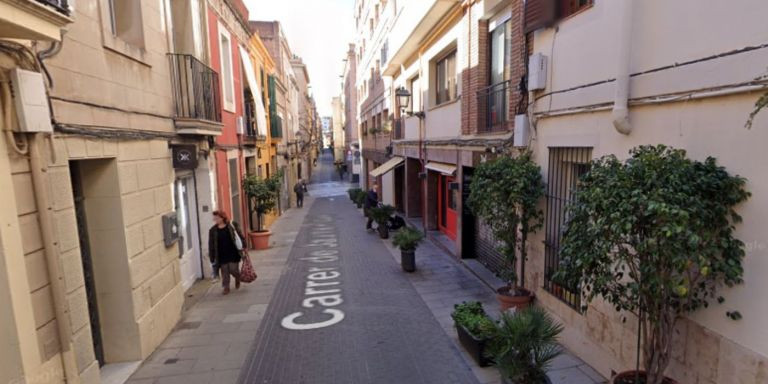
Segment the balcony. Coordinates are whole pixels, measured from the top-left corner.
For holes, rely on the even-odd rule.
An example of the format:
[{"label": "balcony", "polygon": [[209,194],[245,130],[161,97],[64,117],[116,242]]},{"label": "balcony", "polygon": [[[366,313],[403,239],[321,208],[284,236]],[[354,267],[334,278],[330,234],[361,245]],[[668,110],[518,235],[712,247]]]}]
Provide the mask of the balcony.
[{"label": "balcony", "polygon": [[59,41],[61,37],[60,30],[73,21],[70,17],[68,0],[0,0],[0,38],[10,38],[28,40],[36,40]]},{"label": "balcony", "polygon": [[213,135],[220,135],[222,128],[220,86],[218,74],[212,69],[191,55],[185,54],[169,54],[172,88],[175,106],[175,124],[178,132],[182,134]]},{"label": "balcony", "polygon": [[508,97],[510,85],[510,81],[506,80],[489,86],[479,90],[477,94],[478,126],[478,133],[500,132],[508,130],[509,114],[509,106]]}]

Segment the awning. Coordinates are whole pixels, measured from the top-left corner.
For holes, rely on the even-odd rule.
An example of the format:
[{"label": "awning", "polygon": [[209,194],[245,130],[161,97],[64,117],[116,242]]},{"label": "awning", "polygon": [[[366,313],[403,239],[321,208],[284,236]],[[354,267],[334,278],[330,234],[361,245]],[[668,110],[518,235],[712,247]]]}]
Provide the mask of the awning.
[{"label": "awning", "polygon": [[370,172],[370,176],[376,177],[380,176],[390,171],[399,165],[404,162],[404,158],[400,157],[394,157],[388,161]]},{"label": "awning", "polygon": [[438,172],[447,175],[454,175],[454,174],[458,166],[454,165],[445,163],[433,162],[428,162],[425,167],[426,169]]},{"label": "awning", "polygon": [[241,45],[240,48],[240,55],[242,59],[246,77],[250,91],[253,97],[256,110],[256,116],[257,134],[261,136],[266,136],[267,129],[266,114],[262,97],[261,90],[256,80],[254,67],[250,59],[249,54]]}]

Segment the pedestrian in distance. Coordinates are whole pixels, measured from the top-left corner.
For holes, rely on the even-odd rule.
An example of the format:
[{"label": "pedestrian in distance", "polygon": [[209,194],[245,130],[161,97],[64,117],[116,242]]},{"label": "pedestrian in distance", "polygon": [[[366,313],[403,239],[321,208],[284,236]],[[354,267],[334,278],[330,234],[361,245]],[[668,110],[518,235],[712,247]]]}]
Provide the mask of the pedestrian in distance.
[{"label": "pedestrian in distance", "polygon": [[307,190],[306,184],[303,180],[299,180],[294,187],[294,191],[296,195],[297,201],[297,207],[302,209],[303,205],[304,195]]},{"label": "pedestrian in distance", "polygon": [[222,294],[227,295],[230,291],[230,276],[234,277],[235,281],[235,289],[239,289],[241,283],[240,278],[239,263],[241,260],[241,254],[244,250],[245,239],[238,224],[230,219],[226,212],[219,210],[213,212],[213,219],[215,224],[209,229],[209,257],[211,262],[220,272],[223,290]]},{"label": "pedestrian in distance", "polygon": [[366,230],[370,231],[373,229],[372,226],[374,220],[373,216],[370,212],[372,208],[378,207],[378,203],[377,184],[374,183],[371,189],[367,192],[365,201],[364,202],[364,212],[366,217],[368,218],[366,226]]}]

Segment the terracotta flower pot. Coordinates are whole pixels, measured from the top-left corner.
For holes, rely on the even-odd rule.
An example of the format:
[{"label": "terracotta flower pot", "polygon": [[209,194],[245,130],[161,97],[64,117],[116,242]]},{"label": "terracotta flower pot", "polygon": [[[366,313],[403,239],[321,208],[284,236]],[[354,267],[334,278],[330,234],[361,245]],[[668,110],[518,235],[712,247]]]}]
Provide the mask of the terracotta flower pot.
[{"label": "terracotta flower pot", "polygon": [[252,248],[256,250],[261,250],[269,248],[269,240],[271,233],[270,231],[263,231],[261,232],[250,232],[249,235],[251,242]]},{"label": "terracotta flower pot", "polygon": [[[638,373],[640,380],[639,384],[645,384],[646,373],[643,371],[636,371],[625,371],[618,374],[614,377],[612,383],[617,384],[635,384],[636,373]],[[666,377],[665,377],[661,384],[679,384],[676,380]]]},{"label": "terracotta flower pot", "polygon": [[[533,293],[523,288],[515,287],[514,292],[510,286],[506,286],[497,289],[497,300],[499,301],[502,312],[514,307],[518,310],[526,309],[533,299]],[[516,291],[519,294],[515,294]]]}]

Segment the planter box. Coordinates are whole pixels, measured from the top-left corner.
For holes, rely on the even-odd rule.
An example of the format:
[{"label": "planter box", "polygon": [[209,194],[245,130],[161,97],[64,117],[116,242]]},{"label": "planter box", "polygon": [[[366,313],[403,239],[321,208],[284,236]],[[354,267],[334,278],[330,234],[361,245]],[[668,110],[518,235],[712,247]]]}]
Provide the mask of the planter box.
[{"label": "planter box", "polygon": [[492,361],[488,358],[484,356],[485,347],[488,340],[476,338],[468,332],[464,326],[457,324],[456,325],[459,341],[480,367],[485,367],[492,365]]}]

